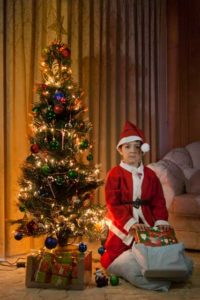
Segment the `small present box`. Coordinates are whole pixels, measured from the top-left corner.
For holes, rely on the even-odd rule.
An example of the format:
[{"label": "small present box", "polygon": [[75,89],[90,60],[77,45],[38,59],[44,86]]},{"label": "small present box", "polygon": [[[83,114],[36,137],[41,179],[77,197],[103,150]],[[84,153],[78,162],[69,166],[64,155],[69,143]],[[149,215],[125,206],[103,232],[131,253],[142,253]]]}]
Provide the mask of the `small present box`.
[{"label": "small present box", "polygon": [[63,252],[56,252],[56,260],[58,263],[67,264],[71,264],[73,259],[73,253],[71,252],[61,253]]},{"label": "small present box", "polygon": [[51,276],[51,283],[50,281],[51,285],[52,285],[56,287],[62,288],[66,288],[69,283],[69,278],[57,275],[55,275],[55,274]]},{"label": "small present box", "polygon": [[170,228],[170,229],[166,231],[162,230],[157,227],[148,227],[144,229],[146,230],[137,230],[136,233],[135,239],[135,243],[142,243],[146,245],[147,246],[164,246],[177,243],[178,242],[173,228]]},{"label": "small present box", "polygon": [[52,266],[52,274],[57,275],[68,277],[71,276],[72,270],[72,265],[70,264],[62,264],[55,262]]},{"label": "small present box", "polygon": [[47,281],[47,273],[39,271],[37,271],[35,275],[35,281],[38,282],[43,283]]},{"label": "small present box", "polygon": [[44,253],[41,255],[41,259],[39,261],[38,267],[38,271],[45,272],[49,272],[51,270],[52,266],[53,263],[55,258],[53,254],[49,253]]},{"label": "small present box", "polygon": [[[40,255],[40,257],[31,255],[27,257],[26,278],[26,287],[31,288],[47,288],[45,289],[52,288],[64,289],[79,290],[83,290],[91,282],[92,272],[92,252],[90,251],[85,253],[77,253],[72,255],[72,253],[64,253],[63,255],[59,254],[61,256],[67,257],[71,257],[71,263],[65,264],[58,262],[56,254],[51,261],[51,270],[46,273],[46,280],[49,281],[42,282],[36,281],[35,275],[36,277],[37,272],[41,272],[38,268],[42,258],[45,257]],[[56,272],[59,274],[52,274]],[[37,261],[37,267],[35,266]],[[37,275],[41,276],[42,279],[42,275]]]},{"label": "small present box", "polygon": [[76,262],[75,261],[72,263],[72,267],[71,278],[77,278],[78,276],[78,267]]}]

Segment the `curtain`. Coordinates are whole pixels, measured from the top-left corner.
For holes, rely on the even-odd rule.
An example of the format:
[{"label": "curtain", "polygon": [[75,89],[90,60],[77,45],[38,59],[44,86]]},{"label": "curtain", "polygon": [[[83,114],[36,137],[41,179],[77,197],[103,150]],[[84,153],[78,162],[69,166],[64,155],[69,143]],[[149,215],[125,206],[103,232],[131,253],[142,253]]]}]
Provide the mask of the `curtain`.
[{"label": "curtain", "polygon": [[[105,178],[107,171],[119,162],[120,158],[117,153],[116,148],[120,132],[126,120],[132,121],[145,132],[146,140],[151,146],[151,152],[145,157],[145,163],[154,161],[164,152],[167,145],[167,137],[162,133],[167,132],[166,85],[166,0],[36,0],[0,0],[0,57],[1,61],[0,68],[1,85],[0,136],[1,141],[0,156],[1,171],[0,178],[1,195],[0,204],[0,256],[18,254],[39,246],[40,240],[25,239],[20,242],[14,241],[11,227],[8,220],[17,218],[20,214],[17,207],[17,195],[19,191],[18,180],[20,173],[20,165],[29,153],[28,137],[32,102],[37,99],[34,90],[34,83],[41,81],[40,70],[40,57],[42,49],[56,38],[56,32],[49,29],[52,24],[58,24],[64,16],[62,25],[66,32],[62,37],[62,41],[68,44],[72,52],[72,68],[74,80],[82,87],[85,93],[85,101],[88,108],[88,117],[93,125],[94,161],[102,166],[101,178]],[[96,194],[96,201],[104,204],[103,187]]]}]

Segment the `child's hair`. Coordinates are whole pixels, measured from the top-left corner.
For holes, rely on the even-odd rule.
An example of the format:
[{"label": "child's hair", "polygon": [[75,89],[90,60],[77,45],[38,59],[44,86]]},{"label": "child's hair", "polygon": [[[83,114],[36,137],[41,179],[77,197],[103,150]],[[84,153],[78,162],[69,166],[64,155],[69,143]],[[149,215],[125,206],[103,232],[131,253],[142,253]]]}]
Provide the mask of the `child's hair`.
[{"label": "child's hair", "polygon": [[[140,148],[142,144],[143,143],[139,140],[137,140],[133,142],[137,142],[140,143]],[[119,146],[118,149],[118,150],[122,150],[121,149],[124,144],[123,144]]]}]

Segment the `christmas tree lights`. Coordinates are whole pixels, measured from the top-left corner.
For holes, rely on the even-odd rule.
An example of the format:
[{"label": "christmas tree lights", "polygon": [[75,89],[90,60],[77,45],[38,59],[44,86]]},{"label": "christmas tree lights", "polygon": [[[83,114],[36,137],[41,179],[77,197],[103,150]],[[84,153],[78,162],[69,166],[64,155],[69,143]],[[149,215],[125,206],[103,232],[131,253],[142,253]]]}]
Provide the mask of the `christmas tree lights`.
[{"label": "christmas tree lights", "polygon": [[18,224],[15,234],[15,239],[19,240],[26,236],[31,236],[36,237],[42,235],[46,237],[45,244],[50,249],[57,245],[65,246],[70,237],[76,237],[86,235],[93,238],[99,236],[104,209],[100,207],[96,207],[93,202],[94,190],[101,186],[103,182],[99,177],[100,170],[100,166],[93,163],[93,146],[90,135],[92,128],[92,124],[84,116],[87,109],[82,102],[83,92],[73,80],[72,76],[71,61],[71,52],[67,45],[59,41],[55,41],[42,51],[42,60],[40,64],[42,76],[42,83],[37,84],[36,91],[39,99],[34,105],[32,112],[32,117],[30,143],[30,153],[23,164],[22,169],[22,175],[19,181],[21,187],[18,198],[18,203],[19,209],[23,214],[22,218],[12,222]]}]

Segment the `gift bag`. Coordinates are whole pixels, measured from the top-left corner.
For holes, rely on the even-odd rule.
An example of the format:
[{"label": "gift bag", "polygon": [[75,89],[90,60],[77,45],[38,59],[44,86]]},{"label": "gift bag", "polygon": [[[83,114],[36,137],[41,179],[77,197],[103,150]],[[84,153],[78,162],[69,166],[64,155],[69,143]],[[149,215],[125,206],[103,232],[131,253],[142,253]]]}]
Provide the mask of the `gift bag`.
[{"label": "gift bag", "polygon": [[182,243],[178,243],[165,246],[157,247],[147,246],[141,243],[137,244],[134,244],[132,248],[132,252],[137,262],[141,267],[141,271],[144,277],[151,279],[155,278],[160,279],[165,279],[171,281],[184,281],[192,274],[193,264],[192,260],[186,257],[184,251],[184,246]]}]

